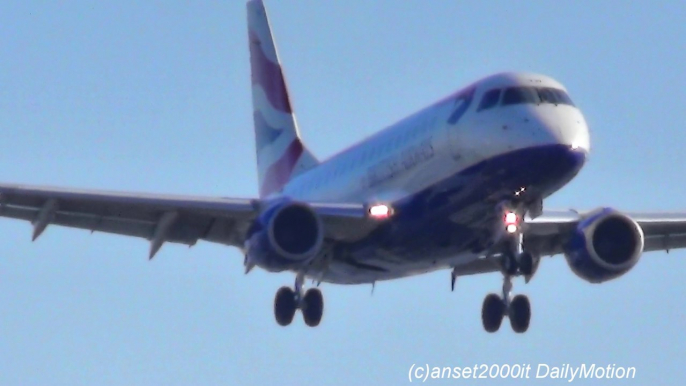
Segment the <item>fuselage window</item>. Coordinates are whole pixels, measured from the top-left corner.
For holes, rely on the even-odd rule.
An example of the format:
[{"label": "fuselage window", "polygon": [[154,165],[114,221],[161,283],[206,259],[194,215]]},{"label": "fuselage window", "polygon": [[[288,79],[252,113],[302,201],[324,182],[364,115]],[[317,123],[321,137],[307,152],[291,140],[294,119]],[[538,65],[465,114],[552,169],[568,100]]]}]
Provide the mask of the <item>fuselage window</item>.
[{"label": "fuselage window", "polygon": [[541,103],[537,92],[535,88],[531,87],[513,87],[511,88],[507,88],[504,92],[502,103],[502,105],[524,104],[525,103],[536,104]]},{"label": "fuselage window", "polygon": [[477,111],[480,111],[491,108],[497,105],[499,101],[500,97],[501,91],[500,89],[494,89],[486,92],[483,96]]}]

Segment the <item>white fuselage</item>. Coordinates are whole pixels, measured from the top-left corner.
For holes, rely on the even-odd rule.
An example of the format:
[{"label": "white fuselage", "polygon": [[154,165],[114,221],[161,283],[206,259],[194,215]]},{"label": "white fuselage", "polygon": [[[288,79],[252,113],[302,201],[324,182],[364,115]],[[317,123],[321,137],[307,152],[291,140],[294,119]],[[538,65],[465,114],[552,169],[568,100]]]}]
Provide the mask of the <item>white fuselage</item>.
[{"label": "white fuselage", "polygon": [[498,74],[477,82],[468,88],[475,87],[474,102],[455,126],[446,121],[455,108],[454,94],[408,117],[329,159],[316,168],[294,179],[285,187],[283,194],[302,200],[332,202],[359,201],[361,196],[368,201],[394,201],[421,190],[477,163],[499,155],[531,147],[556,144],[565,145],[588,152],[590,148],[589,132],[584,117],[576,106],[545,104],[516,104],[508,106],[499,106],[483,111],[475,111],[485,91],[497,88],[505,88],[519,85],[549,87],[565,90],[561,84],[546,76],[531,74]]},{"label": "white fuselage", "polygon": [[[556,147],[585,154],[590,150],[589,132],[583,116],[578,108],[570,104],[558,103],[505,103],[505,89],[521,87],[552,89],[566,91],[561,84],[543,75],[508,73],[488,77],[408,117],[345,151],[341,152],[315,168],[295,178],[285,186],[281,194],[309,202],[398,202],[433,188],[432,195],[436,196],[438,191],[448,191],[463,178],[470,187],[484,184],[483,200],[503,189],[516,190],[514,186],[502,187],[493,183],[493,172],[490,176],[469,173],[470,168],[488,168],[489,160],[505,159],[508,155],[525,154],[527,158],[517,168],[517,173],[531,166],[531,173],[537,173],[536,169],[550,162],[546,153],[538,158],[526,150]],[[440,255],[432,252],[424,258],[411,261],[398,257],[394,260],[392,251],[385,251],[383,261],[369,255],[364,261],[383,266],[390,274],[342,269],[342,276],[358,275],[356,278],[330,277],[331,282],[361,282],[370,280],[370,276],[380,279],[400,277],[470,261],[479,256],[469,253]],[[530,189],[542,199],[567,183],[577,173],[577,168],[569,175],[554,176],[539,186],[526,186],[527,176],[522,174],[522,188]],[[502,90],[496,104],[488,108],[480,110],[485,94],[491,90]],[[467,210],[469,202],[444,212],[446,218],[459,216],[461,210]],[[457,191],[448,199],[458,202],[469,194]],[[510,174],[505,163],[496,173]]]}]

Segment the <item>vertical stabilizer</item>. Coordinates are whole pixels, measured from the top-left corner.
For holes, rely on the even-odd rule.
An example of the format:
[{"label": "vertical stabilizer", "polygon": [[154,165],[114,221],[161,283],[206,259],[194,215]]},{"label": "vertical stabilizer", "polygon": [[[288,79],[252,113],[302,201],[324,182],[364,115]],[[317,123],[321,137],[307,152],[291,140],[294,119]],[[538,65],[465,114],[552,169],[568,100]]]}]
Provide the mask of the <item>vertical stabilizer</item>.
[{"label": "vertical stabilizer", "polygon": [[296,120],[291,105],[288,93],[265,8],[261,0],[251,0],[247,4],[250,53],[252,80],[253,110],[260,197],[264,197],[278,191],[294,176],[317,165],[318,161],[304,145],[299,137]]}]

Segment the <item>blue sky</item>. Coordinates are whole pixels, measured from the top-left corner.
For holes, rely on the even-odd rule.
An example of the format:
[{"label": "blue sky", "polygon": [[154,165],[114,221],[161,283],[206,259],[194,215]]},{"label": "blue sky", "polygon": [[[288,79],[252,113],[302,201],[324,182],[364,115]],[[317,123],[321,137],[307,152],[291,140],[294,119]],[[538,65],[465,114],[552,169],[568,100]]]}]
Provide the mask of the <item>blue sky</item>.
[{"label": "blue sky", "polygon": [[[0,220],[0,385],[117,385],[276,384],[292,385],[403,384],[411,365],[464,366],[479,364],[612,364],[637,367],[636,384],[674,384],[686,378],[686,312],[683,304],[686,252],[650,253],[622,279],[601,285],[588,284],[573,275],[561,257],[544,260],[532,283],[515,282],[515,292],[529,294],[534,312],[530,332],[516,336],[507,326],[493,336],[482,331],[479,314],[484,295],[501,288],[499,275],[464,278],[450,294],[448,271],[378,284],[372,297],[369,286],[322,285],[327,308],[320,328],[307,329],[299,318],[288,328],[277,327],[272,314],[273,296],[279,286],[292,284],[292,274],[243,273],[242,256],[235,250],[204,243],[190,249],[166,244],[153,262],[146,261],[148,245],[140,240],[52,227],[33,244],[28,223]],[[318,1],[267,2],[303,137],[318,156],[325,157],[492,71],[517,70],[546,73],[564,83],[591,125],[592,155],[584,170],[572,183],[546,201],[546,207],[591,209],[605,204],[624,210],[686,210],[683,161],[686,42],[686,3],[682,1],[645,2],[367,1],[326,2]],[[244,3],[240,1],[170,2],[37,2],[0,1],[0,175],[2,181],[89,188],[243,197],[257,195]]]}]

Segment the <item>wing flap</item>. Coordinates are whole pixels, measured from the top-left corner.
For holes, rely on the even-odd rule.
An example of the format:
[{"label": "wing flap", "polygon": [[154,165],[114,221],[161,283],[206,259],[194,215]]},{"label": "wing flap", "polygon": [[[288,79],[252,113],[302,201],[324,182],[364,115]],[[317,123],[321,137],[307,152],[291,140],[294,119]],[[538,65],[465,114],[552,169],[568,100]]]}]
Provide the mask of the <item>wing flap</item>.
[{"label": "wing flap", "polygon": [[[155,225],[153,222],[119,217],[106,217],[89,214],[58,211],[50,222],[52,224],[89,230],[92,231],[100,231],[123,235],[150,238]],[[5,206],[0,213],[0,216],[32,222],[37,217],[39,210],[34,208],[26,207]]]},{"label": "wing flap", "polygon": [[686,234],[682,233],[668,233],[670,234],[658,235],[652,235],[645,238],[644,252],[655,251],[668,251],[675,249],[686,248]]},{"label": "wing flap", "polygon": [[494,272],[497,272],[501,270],[501,266],[497,258],[484,258],[482,259],[478,259],[466,264],[455,267],[454,270],[455,274],[460,277]]},{"label": "wing flap", "polygon": [[[201,239],[241,247],[243,243],[242,236],[256,213],[258,204],[255,200],[146,194],[100,191],[76,190],[60,188],[13,185],[0,185],[0,216],[29,221],[34,225],[34,238],[38,237],[45,227],[51,224],[141,238],[163,242],[171,242],[192,245]],[[173,220],[163,228],[165,234],[159,234],[160,224],[168,213],[175,213]]]}]

